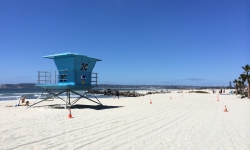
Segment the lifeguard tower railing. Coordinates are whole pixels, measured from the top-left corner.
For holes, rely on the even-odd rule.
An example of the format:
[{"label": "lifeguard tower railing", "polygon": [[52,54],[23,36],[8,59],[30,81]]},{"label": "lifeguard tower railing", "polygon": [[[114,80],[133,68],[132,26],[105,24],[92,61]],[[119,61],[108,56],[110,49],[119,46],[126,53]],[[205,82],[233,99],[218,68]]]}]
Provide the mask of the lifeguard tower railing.
[{"label": "lifeguard tower railing", "polygon": [[[58,85],[59,82],[62,86],[64,84],[67,85],[76,85],[77,81],[75,80],[77,80],[78,72],[76,71],[71,71],[64,69],[66,70],[60,70],[42,71],[38,71],[38,84],[54,85]],[[97,86],[98,80],[98,73],[91,73],[91,86]]]}]

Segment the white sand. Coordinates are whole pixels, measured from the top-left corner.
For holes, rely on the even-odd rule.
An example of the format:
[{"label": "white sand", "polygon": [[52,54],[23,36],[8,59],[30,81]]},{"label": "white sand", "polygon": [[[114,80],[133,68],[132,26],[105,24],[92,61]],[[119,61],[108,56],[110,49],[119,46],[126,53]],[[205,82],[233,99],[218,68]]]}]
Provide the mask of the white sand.
[{"label": "white sand", "polygon": [[[72,119],[68,119],[68,115],[69,111],[65,109],[52,109],[44,107],[29,108],[23,107],[5,107],[5,105],[14,104],[18,101],[0,102],[0,150],[11,149],[89,149],[93,150],[104,149],[141,149],[155,150],[168,149],[176,150],[182,149],[189,150],[250,150],[250,99],[241,99],[234,95],[219,95],[219,103],[217,100],[217,94],[198,94],[178,93],[166,93],[164,94],[156,94],[133,98],[121,97],[119,100],[112,97],[99,99],[105,106],[122,106],[114,108],[97,110],[89,108],[76,109],[72,109]],[[96,104],[86,100],[81,100],[76,104],[95,105]],[[53,103],[62,103],[57,100],[53,102],[44,102],[40,105],[45,105]],[[229,112],[223,112],[225,104]],[[149,104],[151,98],[153,104]]]}]

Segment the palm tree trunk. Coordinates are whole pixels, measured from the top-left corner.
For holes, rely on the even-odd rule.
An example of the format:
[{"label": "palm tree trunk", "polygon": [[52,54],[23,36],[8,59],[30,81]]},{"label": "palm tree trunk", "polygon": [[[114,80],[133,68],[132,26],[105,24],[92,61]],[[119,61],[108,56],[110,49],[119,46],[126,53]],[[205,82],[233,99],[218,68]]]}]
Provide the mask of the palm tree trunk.
[{"label": "palm tree trunk", "polygon": [[239,93],[241,96],[241,84],[239,87]]},{"label": "palm tree trunk", "polygon": [[236,86],[236,95],[238,95],[238,86]]},{"label": "palm tree trunk", "polygon": [[250,82],[248,82],[248,98],[250,98]]}]

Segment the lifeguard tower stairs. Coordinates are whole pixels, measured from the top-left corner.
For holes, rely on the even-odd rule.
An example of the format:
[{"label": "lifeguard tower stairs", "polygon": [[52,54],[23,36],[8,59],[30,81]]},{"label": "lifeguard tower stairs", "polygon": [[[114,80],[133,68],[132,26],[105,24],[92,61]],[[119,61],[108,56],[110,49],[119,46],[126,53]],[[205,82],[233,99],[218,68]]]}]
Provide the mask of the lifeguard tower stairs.
[{"label": "lifeguard tower stairs", "polygon": [[[74,53],[63,53],[61,54],[57,54],[53,55],[43,56],[45,58],[53,59],[57,68],[57,71],[38,71],[38,83],[35,85],[41,87],[45,89],[41,95],[38,98],[39,101],[29,106],[31,107],[35,105],[44,101],[48,101],[55,98],[62,100],[66,103],[65,108],[70,107],[78,101],[83,98],[91,101],[100,105],[102,104],[93,93],[91,93],[95,99],[95,100],[88,98],[86,93],[92,88],[97,86],[98,73],[91,73],[97,61],[101,61],[100,59],[92,58],[87,56]],[[77,96],[74,100],[71,101],[71,93]],[[78,91],[86,91],[82,94]],[[66,100],[65,96],[61,97],[66,93]]]}]

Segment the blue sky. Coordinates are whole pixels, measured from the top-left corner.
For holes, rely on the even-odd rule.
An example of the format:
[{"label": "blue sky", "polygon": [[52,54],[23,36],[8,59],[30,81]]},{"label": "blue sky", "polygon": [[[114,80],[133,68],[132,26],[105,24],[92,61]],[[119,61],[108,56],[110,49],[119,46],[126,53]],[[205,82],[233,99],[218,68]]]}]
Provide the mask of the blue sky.
[{"label": "blue sky", "polygon": [[93,71],[99,73],[99,84],[140,84],[171,85],[226,86],[243,72],[242,66],[250,63],[250,0],[244,0],[123,0],[19,0],[0,0],[0,84],[13,83],[37,83],[37,71],[44,70],[56,70],[54,63],[51,59],[42,58],[42,56],[67,52],[77,53],[104,60],[97,63]]}]

